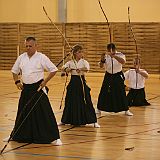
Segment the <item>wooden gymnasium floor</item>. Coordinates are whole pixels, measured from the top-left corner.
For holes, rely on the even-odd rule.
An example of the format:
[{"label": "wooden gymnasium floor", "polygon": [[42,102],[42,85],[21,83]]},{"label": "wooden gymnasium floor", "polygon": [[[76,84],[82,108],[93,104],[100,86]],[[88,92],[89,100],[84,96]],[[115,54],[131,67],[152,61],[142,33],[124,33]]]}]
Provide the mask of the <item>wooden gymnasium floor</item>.
[{"label": "wooden gymnasium floor", "polygon": [[[130,160],[160,160],[160,89],[160,82],[159,75],[150,75],[150,78],[146,82],[146,88],[147,98],[152,105],[147,107],[133,107],[129,109],[134,113],[134,117],[125,116],[124,113],[113,114],[109,113],[102,113],[101,115],[97,115],[101,128],[94,128],[91,126],[71,128],[73,126],[60,126],[59,129],[61,133],[61,138],[63,142],[63,146],[54,146],[50,144],[31,144],[27,145],[14,142],[10,142],[4,152],[0,157],[0,160],[60,160]],[[17,105],[20,92],[15,88],[10,71],[0,71],[0,123],[0,148],[2,149],[5,144],[2,139],[9,135],[13,127],[17,109]],[[61,99],[64,86],[65,78],[61,78],[59,72],[49,83],[48,85],[50,89],[49,96],[58,123],[61,117],[63,108],[59,109]],[[86,78],[88,84],[92,90],[91,94],[94,106],[96,107],[97,99],[103,78],[103,74],[97,73],[89,73]]]}]

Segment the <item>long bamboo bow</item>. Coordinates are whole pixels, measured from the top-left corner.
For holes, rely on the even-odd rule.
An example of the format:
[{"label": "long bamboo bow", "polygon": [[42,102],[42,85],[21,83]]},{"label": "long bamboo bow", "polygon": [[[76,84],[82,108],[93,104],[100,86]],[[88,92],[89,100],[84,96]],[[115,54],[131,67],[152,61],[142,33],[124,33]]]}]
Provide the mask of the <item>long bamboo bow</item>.
[{"label": "long bamboo bow", "polygon": [[130,15],[130,7],[128,7],[128,16],[129,26],[132,34],[133,40],[134,38],[136,52],[137,56],[137,58],[139,58],[138,51],[137,40],[136,40],[134,32],[131,24]]},{"label": "long bamboo bow", "polygon": [[[138,66],[139,69],[140,61],[140,60],[138,52],[137,40],[136,40],[134,32],[131,24],[130,15],[130,7],[128,7],[128,16],[129,26],[132,34],[133,40],[134,38],[136,52],[136,57],[134,61],[134,62],[136,65],[137,66]],[[138,76],[137,71],[136,73],[136,87],[137,89],[138,81]],[[136,72],[136,68],[135,69]]]},{"label": "long bamboo bow", "polygon": [[109,33],[109,40],[111,44],[112,41],[111,29],[109,21],[104,11],[100,0],[98,0],[99,4],[99,5],[104,16],[107,22]]},{"label": "long bamboo bow", "polygon": [[[68,41],[64,35],[52,20],[49,16],[44,6],[43,5],[43,10],[47,17],[51,23],[51,24],[55,25],[54,26],[59,32],[64,39],[70,49],[70,53],[68,54],[71,54],[73,49],[73,47],[71,47]],[[85,95],[84,84],[81,76],[80,74],[80,78],[82,83],[83,91],[84,99],[85,105],[86,103]],[[76,69],[77,69],[76,61],[73,55],[72,54],[72,59],[75,65]],[[61,102],[60,108],[61,110],[62,100]],[[64,88],[63,95],[65,90]],[[63,97],[62,95],[62,99],[63,101]],[[67,77],[66,80],[67,82]],[[65,84],[66,86],[66,81]]]},{"label": "long bamboo bow", "polygon": [[[106,20],[108,26],[109,34],[109,42],[112,43],[112,36],[110,24],[108,19],[105,13],[100,0],[98,0],[99,5],[102,12]],[[113,60],[111,56],[112,68],[112,75],[113,73]],[[110,52],[112,53],[112,47]]]}]

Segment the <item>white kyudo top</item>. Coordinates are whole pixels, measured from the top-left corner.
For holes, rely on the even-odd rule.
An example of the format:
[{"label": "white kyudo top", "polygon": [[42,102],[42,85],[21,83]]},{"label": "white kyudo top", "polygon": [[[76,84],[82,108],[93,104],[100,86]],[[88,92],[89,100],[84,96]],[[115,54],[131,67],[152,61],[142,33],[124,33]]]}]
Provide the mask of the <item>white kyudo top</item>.
[{"label": "white kyudo top", "polygon": [[[131,69],[129,70],[124,73],[125,79],[125,80],[129,80],[128,81],[129,84],[128,84],[130,88],[136,89],[140,89],[145,87],[145,76],[144,78],[141,74],[137,73],[136,72],[135,69]],[[144,69],[140,69],[141,73],[142,71],[145,72],[147,74],[148,74]],[[137,77],[136,75],[137,74]]]},{"label": "white kyudo top", "polygon": [[84,67],[86,67],[89,71],[90,67],[89,64],[86,60],[82,59],[81,58],[78,62],[75,60],[71,60],[66,63],[63,67],[64,68],[71,68],[72,70],[71,71],[71,75],[83,75],[86,73],[84,71],[80,71],[80,73],[78,73],[77,74],[76,69],[80,69]]},{"label": "white kyudo top", "polygon": [[57,68],[50,60],[47,56],[41,53],[36,51],[36,53],[30,58],[28,57],[27,52],[25,52],[18,57],[14,65],[13,66],[11,71],[16,74],[19,74],[21,69],[22,73],[22,79],[23,83],[28,84],[36,83],[37,82],[42,79],[44,79],[44,70],[47,70],[49,72],[54,72],[58,70]]},{"label": "white kyudo top", "polygon": [[[105,57],[105,61],[104,65],[105,71],[106,71],[111,74],[114,74],[118,72],[122,71],[122,64],[118,62],[115,58],[111,58],[111,56],[106,54]],[[122,58],[126,61],[125,55],[123,53],[119,52],[116,51],[115,55]],[[113,61],[113,72],[112,69],[112,59]]]}]

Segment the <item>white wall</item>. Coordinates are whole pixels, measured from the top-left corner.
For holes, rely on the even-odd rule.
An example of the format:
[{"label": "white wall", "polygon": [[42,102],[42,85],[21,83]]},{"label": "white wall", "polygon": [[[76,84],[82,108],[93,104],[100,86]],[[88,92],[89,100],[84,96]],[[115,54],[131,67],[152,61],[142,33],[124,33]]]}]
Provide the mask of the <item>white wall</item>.
[{"label": "white wall", "polygon": [[53,21],[57,21],[58,17],[57,4],[57,0],[0,0],[0,22],[20,22],[31,23],[44,22],[48,22],[48,20],[43,10],[43,5],[47,11],[49,15],[53,20]]},{"label": "white wall", "polygon": [[[44,5],[48,13],[54,22],[58,22],[58,0],[0,0],[0,22],[25,22],[30,23],[45,22],[49,22],[45,15],[42,8]],[[160,22],[160,0],[101,0],[102,5],[107,16],[110,22],[124,22],[128,21],[128,16],[127,14],[128,6],[130,6],[130,14],[132,22]],[[105,19],[101,11],[97,0],[67,0],[67,22],[104,22]]]},{"label": "white wall", "polygon": [[[130,16],[132,21],[139,22],[160,22],[160,0],[101,0],[101,3],[109,21],[116,22],[124,22],[128,21],[128,6],[130,6]],[[81,22],[90,22],[94,21],[97,22],[101,21],[105,21],[105,19],[101,10],[98,3],[98,0],[68,0],[68,22],[76,22],[74,21]]]}]

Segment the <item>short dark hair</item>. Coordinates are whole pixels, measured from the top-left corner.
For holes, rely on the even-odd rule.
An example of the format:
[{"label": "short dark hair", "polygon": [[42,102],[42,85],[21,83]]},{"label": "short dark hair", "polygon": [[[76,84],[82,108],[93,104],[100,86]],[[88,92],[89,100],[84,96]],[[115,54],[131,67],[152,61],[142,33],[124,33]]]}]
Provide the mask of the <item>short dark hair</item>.
[{"label": "short dark hair", "polygon": [[73,54],[80,50],[84,49],[83,48],[81,45],[77,44],[76,45],[72,47],[72,50]]},{"label": "short dark hair", "polygon": [[34,37],[30,37],[32,36],[28,37],[27,36],[26,41],[32,41],[30,40],[36,41],[36,38]]},{"label": "short dark hair", "polygon": [[116,47],[114,43],[111,43],[107,45],[107,49],[109,50],[113,49],[114,51],[116,48]]}]

